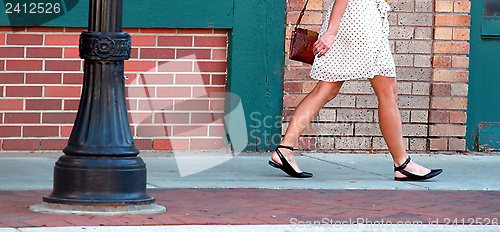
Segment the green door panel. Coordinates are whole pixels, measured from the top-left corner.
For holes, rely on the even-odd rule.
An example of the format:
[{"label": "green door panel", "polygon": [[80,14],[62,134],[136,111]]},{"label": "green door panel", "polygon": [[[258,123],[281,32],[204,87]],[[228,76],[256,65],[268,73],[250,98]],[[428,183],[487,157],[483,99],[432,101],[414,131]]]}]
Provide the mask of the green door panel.
[{"label": "green door panel", "polygon": [[[466,136],[468,149],[473,150],[500,150],[500,130],[498,125],[500,125],[500,55],[500,17],[496,17],[500,9],[492,9],[492,7],[500,7],[500,0],[487,0],[486,4],[481,0],[472,3],[471,14],[471,38],[470,67],[469,89],[467,132]],[[487,9],[483,6],[491,7]]]},{"label": "green door panel", "polygon": [[480,125],[479,123],[478,136],[478,146],[479,144],[478,150],[483,151],[500,150],[500,137],[498,136],[500,133],[500,123],[481,123]]},{"label": "green door panel", "polygon": [[484,19],[483,17],[481,28],[481,38],[498,37],[500,37],[500,19],[491,17],[485,17]]}]

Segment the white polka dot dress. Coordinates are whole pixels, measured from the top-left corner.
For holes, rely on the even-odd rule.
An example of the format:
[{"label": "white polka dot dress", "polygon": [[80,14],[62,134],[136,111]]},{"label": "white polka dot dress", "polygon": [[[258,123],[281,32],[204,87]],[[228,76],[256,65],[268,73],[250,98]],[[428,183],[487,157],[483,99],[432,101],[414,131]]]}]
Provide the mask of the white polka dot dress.
[{"label": "white polka dot dress", "polygon": [[[341,20],[335,40],[332,46],[324,56],[315,59],[310,74],[313,79],[331,82],[343,81],[357,79],[372,78],[377,75],[392,77],[396,77],[395,64],[391,52],[388,38],[389,36],[389,25],[387,13],[391,8],[385,0],[349,0],[344,14]],[[320,36],[325,33],[328,27],[330,15],[333,7],[333,2],[329,10],[320,32]]]}]

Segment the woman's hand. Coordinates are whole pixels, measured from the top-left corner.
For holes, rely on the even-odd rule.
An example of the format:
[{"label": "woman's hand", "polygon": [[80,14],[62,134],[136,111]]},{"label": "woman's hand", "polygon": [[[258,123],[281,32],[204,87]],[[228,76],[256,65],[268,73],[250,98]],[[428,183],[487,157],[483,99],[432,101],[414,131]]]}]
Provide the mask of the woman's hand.
[{"label": "woman's hand", "polygon": [[337,32],[336,31],[334,32],[326,31],[314,44],[314,51],[313,49],[314,54],[318,57],[320,57],[326,54],[326,53],[331,47],[336,37]]}]

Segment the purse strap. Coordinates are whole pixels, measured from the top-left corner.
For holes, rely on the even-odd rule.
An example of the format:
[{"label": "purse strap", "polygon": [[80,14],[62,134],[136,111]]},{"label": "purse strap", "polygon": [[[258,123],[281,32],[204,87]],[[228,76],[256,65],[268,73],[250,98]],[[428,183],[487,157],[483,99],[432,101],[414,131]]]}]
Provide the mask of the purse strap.
[{"label": "purse strap", "polygon": [[309,1],[310,0],[306,0],[306,1],[302,10],[298,18],[295,28],[296,31],[301,21],[303,16],[304,16],[304,13],[306,9],[307,5]]}]

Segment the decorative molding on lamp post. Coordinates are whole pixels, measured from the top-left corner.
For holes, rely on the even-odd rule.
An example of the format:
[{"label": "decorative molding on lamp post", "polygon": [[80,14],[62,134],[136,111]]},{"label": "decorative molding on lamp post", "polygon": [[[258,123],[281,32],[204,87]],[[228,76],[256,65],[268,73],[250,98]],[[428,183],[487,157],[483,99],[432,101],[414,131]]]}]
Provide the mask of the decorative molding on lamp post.
[{"label": "decorative molding on lamp post", "polygon": [[35,212],[53,213],[107,215],[126,214],[151,214],[165,211],[164,207],[155,204],[155,199],[146,193],[146,165],[140,157],[131,133],[125,97],[124,70],[124,60],[130,59],[131,45],[130,34],[122,32],[122,12],[123,4],[122,0],[90,0],[89,15],[89,30],[81,33],[79,46],[80,56],[85,60],[84,71],[84,80],[81,98],[77,116],[67,147],[63,150],[65,154],[56,162],[54,170],[54,182],[52,194],[43,198],[43,203],[29,208]]}]

